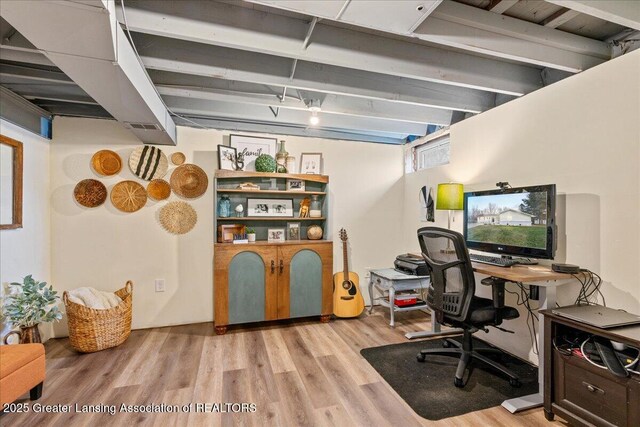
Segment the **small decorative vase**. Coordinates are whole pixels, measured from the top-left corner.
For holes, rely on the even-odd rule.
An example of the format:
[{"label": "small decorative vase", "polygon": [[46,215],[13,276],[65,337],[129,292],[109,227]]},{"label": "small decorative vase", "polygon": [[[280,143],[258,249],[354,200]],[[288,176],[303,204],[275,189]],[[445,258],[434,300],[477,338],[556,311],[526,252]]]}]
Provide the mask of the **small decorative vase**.
[{"label": "small decorative vase", "polygon": [[231,202],[228,196],[224,195],[224,197],[223,195],[218,203],[218,216],[221,218],[228,218],[230,215],[230,208]]},{"label": "small decorative vase", "polygon": [[285,148],[285,141],[281,139],[280,144],[280,148],[275,157],[276,163],[276,172],[281,173],[288,173],[288,168],[286,162],[287,157],[288,153]]},{"label": "small decorative vase", "polygon": [[318,195],[313,195],[309,211],[309,217],[314,218],[318,218],[322,216],[321,204],[319,200]]},{"label": "small decorative vase", "polygon": [[38,343],[42,343],[38,325],[33,325],[35,326],[21,327],[19,331],[11,331],[5,335],[4,339],[4,343],[8,345],[8,339],[11,335],[15,334],[19,336],[19,344]]},{"label": "small decorative vase", "polygon": [[248,242],[255,242],[256,240],[256,234],[254,233],[248,233],[247,236]]},{"label": "small decorative vase", "polygon": [[296,161],[295,156],[290,156],[290,155],[286,157],[286,167],[287,171],[289,174],[293,174],[297,173],[296,170]]},{"label": "small decorative vase", "polygon": [[322,239],[323,231],[321,227],[317,225],[313,225],[308,228],[307,232],[307,236],[309,240],[318,240]]},{"label": "small decorative vase", "polygon": [[239,204],[235,207],[236,217],[243,217],[244,215],[244,209],[242,204]]}]

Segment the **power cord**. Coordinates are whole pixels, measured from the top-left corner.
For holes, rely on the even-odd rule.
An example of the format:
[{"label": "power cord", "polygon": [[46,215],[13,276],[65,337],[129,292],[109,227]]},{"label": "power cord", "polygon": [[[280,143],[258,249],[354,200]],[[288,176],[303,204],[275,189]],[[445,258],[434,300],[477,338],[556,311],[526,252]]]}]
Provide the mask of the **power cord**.
[{"label": "power cord", "polygon": [[581,289],[574,303],[576,305],[582,304],[587,305],[594,305],[598,303],[598,294],[602,300],[602,305],[606,307],[606,300],[600,289],[602,282],[602,278],[596,273],[587,269],[580,269],[581,274],[571,274],[581,285]]},{"label": "power cord", "polygon": [[537,315],[531,307],[530,304],[530,294],[522,282],[516,282],[516,284],[519,288],[519,292],[511,291],[505,288],[505,291],[516,296],[517,297],[516,304],[519,306],[524,306],[527,311],[527,317],[526,321],[532,347],[534,354],[539,355],[538,343],[536,337],[536,328],[535,323],[538,319]]}]

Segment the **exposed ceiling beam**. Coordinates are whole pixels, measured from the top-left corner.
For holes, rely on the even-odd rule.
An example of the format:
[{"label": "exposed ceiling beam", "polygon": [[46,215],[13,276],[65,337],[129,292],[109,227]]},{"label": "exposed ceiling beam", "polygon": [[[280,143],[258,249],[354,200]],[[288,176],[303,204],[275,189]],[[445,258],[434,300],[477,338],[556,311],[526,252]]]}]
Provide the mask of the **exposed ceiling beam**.
[{"label": "exposed ceiling beam", "polygon": [[30,81],[39,82],[73,85],[75,86],[75,83],[67,76],[63,72],[55,71],[45,70],[27,66],[10,64],[2,63],[4,64],[0,64],[0,75],[3,79],[12,78],[26,79]]},{"label": "exposed ceiling beam", "polygon": [[[172,96],[163,96],[164,100],[172,111],[179,114],[234,118],[261,122],[280,123],[286,123],[300,125],[309,125],[310,112],[287,109],[281,109],[276,119],[268,107],[264,106],[198,99],[189,99]],[[409,135],[426,135],[426,124],[377,119],[362,117],[348,117],[341,115],[320,112],[321,127],[337,129],[350,129],[354,131],[370,131]]]},{"label": "exposed ceiling beam", "polygon": [[497,14],[502,14],[518,2],[518,0],[492,0],[487,8],[487,10]]},{"label": "exposed ceiling beam", "polygon": [[503,16],[464,4],[453,2],[445,2],[414,32],[418,38],[432,42],[470,51],[561,70],[576,73],[602,63],[611,58],[609,46],[605,43],[514,18]]},{"label": "exposed ceiling beam", "polygon": [[[373,100],[366,100],[358,98],[333,95],[317,94],[313,99],[320,99],[323,113],[362,117],[376,118],[419,123],[425,123],[441,125],[451,125],[452,111]],[[161,95],[173,96],[186,98],[211,100],[267,106],[304,111],[309,111],[304,101],[289,97],[283,103],[274,95],[251,94],[224,90],[174,86],[156,85]]]},{"label": "exposed ceiling beam", "polygon": [[155,83],[201,86],[205,87],[209,85],[207,77],[268,85],[382,100],[477,113],[488,110],[494,106],[495,97],[493,93],[423,81],[307,62],[298,61],[294,78],[290,79],[291,60],[279,57],[142,34],[134,34],[134,41],[147,69],[169,71],[173,73],[149,72]]},{"label": "exposed ceiling beam", "polygon": [[31,0],[2,3],[2,17],[50,60],[111,114],[115,118],[122,123],[132,122],[156,125],[161,130],[153,131],[130,130],[144,143],[175,145],[176,141],[175,125],[163,103],[138,60],[130,44],[115,17],[115,2],[111,0],[89,0],[80,2],[60,1],[43,2]]},{"label": "exposed ceiling beam", "polygon": [[0,86],[0,117],[25,129],[36,134],[51,139],[50,133],[51,113],[41,108],[25,99],[21,96],[4,87]]},{"label": "exposed ceiling beam", "polygon": [[321,21],[315,26],[313,41],[305,50],[302,44],[309,25],[303,20],[215,2],[190,3],[188,8],[183,2],[158,2],[137,1],[126,3],[127,20],[131,30],[168,37],[299,59],[338,66],[460,86],[516,95],[522,95],[542,87],[539,70],[525,66],[376,35],[328,25]]},{"label": "exposed ceiling beam", "polygon": [[315,128],[299,125],[248,122],[240,120],[221,117],[202,117],[188,116],[189,120],[186,120],[180,117],[175,117],[175,120],[178,125],[190,127],[199,127],[195,125],[209,128],[242,132],[253,132],[280,135],[289,135],[315,138],[334,139],[367,142],[390,144],[403,144],[406,137],[402,136],[395,137],[335,130],[320,128]]},{"label": "exposed ceiling beam", "polygon": [[7,46],[0,43],[0,59],[10,61],[35,64],[51,66],[55,66],[55,64],[49,60],[46,56],[38,51],[28,51],[18,50],[7,48]]},{"label": "exposed ceiling beam", "polygon": [[608,0],[545,0],[548,2],[608,21],[616,23],[633,29],[640,30],[640,3],[636,0],[618,0],[614,1]]},{"label": "exposed ceiling beam", "polygon": [[580,12],[565,8],[562,8],[547,18],[541,24],[550,28],[556,28],[562,25],[580,14]]}]

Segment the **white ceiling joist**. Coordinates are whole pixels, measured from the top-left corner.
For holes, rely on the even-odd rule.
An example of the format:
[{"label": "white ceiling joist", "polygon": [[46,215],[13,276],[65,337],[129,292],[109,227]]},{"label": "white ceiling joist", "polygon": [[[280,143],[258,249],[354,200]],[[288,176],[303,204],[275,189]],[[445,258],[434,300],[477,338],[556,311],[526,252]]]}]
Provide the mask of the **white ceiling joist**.
[{"label": "white ceiling joist", "polygon": [[503,58],[576,73],[597,65],[611,58],[610,47],[605,43],[506,16],[501,16],[491,12],[456,2],[443,2],[435,12],[416,29],[415,35],[421,39],[444,45]]},{"label": "white ceiling joist", "polygon": [[305,50],[302,43],[308,29],[308,23],[303,20],[215,2],[199,2],[185,7],[184,2],[158,2],[137,1],[126,3],[127,20],[131,30],[168,37],[299,59],[319,63],[459,86],[515,95],[523,95],[542,86],[538,69],[429,46],[336,27],[320,22],[315,26],[312,43]]},{"label": "white ceiling joist", "polygon": [[501,14],[505,12],[519,1],[517,0],[491,0],[491,2],[487,10],[488,10],[494,13]]},{"label": "white ceiling joist", "polygon": [[[383,119],[390,119],[400,121],[441,125],[451,125],[452,111],[380,101],[333,95],[325,95],[321,102],[321,107],[323,113]],[[227,90],[183,87],[156,85],[161,95],[189,98],[267,106],[304,111],[309,111],[304,101],[290,97],[286,98],[284,102],[279,101],[275,95],[241,93]]]},{"label": "white ceiling joist", "polygon": [[240,82],[247,82],[343,95],[406,103],[444,109],[478,113],[494,107],[495,97],[493,93],[423,81],[307,62],[298,60],[294,78],[290,79],[291,59],[172,39],[142,34],[134,34],[134,41],[145,65],[148,69],[170,71],[159,76],[151,71],[152,80],[156,83],[181,85],[206,86],[206,81],[201,77],[212,77]]},{"label": "white ceiling joist", "polygon": [[608,21],[616,23],[636,30],[640,30],[640,2],[636,0],[619,0],[615,1],[607,0],[545,0],[548,2]]},{"label": "white ceiling joist", "polygon": [[136,122],[155,125],[161,130],[149,131],[131,130],[142,141],[147,143],[176,145],[175,125],[161,99],[150,82],[115,17],[115,4],[113,0],[96,0],[43,2],[30,0],[2,3],[2,16],[31,43],[112,115],[117,120],[124,122]]},{"label": "white ceiling joist", "polygon": [[564,24],[579,15],[580,15],[580,12],[569,9],[563,8],[544,20],[541,25],[551,28],[556,28]]},{"label": "white ceiling joist", "polygon": [[[310,112],[288,109],[280,109],[278,117],[274,117],[268,107],[255,105],[169,96],[164,96],[165,101],[171,110],[179,114],[202,116],[214,116],[256,121],[279,123],[288,123],[300,125],[309,125]],[[376,119],[361,117],[347,117],[343,115],[332,114],[320,112],[320,126],[335,129],[349,129],[353,131],[359,131],[378,132],[401,135],[426,135],[426,124]]]},{"label": "white ceiling joist", "polygon": [[199,117],[190,115],[189,120],[185,120],[180,117],[176,117],[176,123],[180,125],[193,127],[194,123],[200,126],[233,131],[238,132],[254,132],[278,135],[289,135],[316,138],[347,140],[373,143],[396,144],[396,145],[403,144],[407,135],[385,135],[363,132],[357,133],[341,130],[335,130],[323,128],[311,127],[305,124],[301,125],[292,124],[248,121],[239,119],[220,117]]}]

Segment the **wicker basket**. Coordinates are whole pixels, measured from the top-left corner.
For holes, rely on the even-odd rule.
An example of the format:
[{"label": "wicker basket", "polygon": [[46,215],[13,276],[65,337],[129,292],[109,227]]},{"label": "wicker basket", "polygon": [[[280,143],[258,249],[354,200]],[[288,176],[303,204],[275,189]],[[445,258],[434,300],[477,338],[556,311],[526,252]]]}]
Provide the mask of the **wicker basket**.
[{"label": "wicker basket", "polygon": [[115,307],[108,309],[94,309],[69,301],[67,292],[63,292],[63,299],[66,309],[70,343],[73,348],[80,352],[87,353],[95,352],[120,345],[128,338],[131,332],[132,308],[132,295],[133,285],[132,281],[127,281],[125,287],[116,291],[115,294],[122,299],[122,303]]}]

